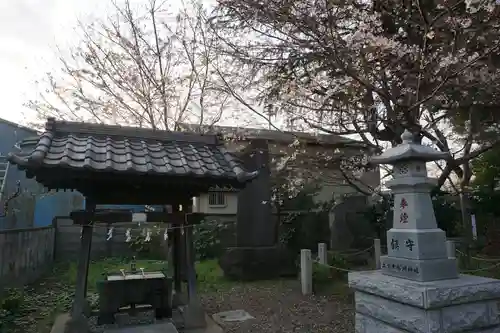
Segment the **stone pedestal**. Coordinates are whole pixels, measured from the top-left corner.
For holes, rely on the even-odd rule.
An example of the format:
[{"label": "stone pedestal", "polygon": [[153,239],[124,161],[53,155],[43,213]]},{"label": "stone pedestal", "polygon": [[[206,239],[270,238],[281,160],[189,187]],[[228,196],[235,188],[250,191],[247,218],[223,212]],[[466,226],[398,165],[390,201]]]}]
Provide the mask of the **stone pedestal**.
[{"label": "stone pedestal", "polygon": [[296,276],[297,272],[295,260],[297,256],[285,249],[278,246],[270,247],[242,247],[228,248],[219,260],[219,264],[224,273],[225,277],[234,280],[248,281],[277,278],[288,276]]},{"label": "stone pedestal", "polygon": [[349,273],[349,286],[355,290],[356,314],[356,333],[466,333],[500,333],[500,280],[460,274],[459,278],[428,282],[410,281],[406,279],[386,275],[379,271]]}]

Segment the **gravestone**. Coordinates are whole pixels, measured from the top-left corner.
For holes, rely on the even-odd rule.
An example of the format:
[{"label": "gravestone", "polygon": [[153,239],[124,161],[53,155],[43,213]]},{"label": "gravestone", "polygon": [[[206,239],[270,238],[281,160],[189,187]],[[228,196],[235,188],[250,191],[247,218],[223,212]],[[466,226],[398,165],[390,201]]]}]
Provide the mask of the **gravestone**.
[{"label": "gravestone", "polygon": [[449,154],[440,152],[416,142],[412,133],[405,131],[402,136],[402,143],[373,158],[372,164],[390,164],[394,166],[393,179],[386,184],[394,193],[394,207],[393,228],[387,232],[388,256],[381,256],[381,270],[375,271],[349,273],[349,286],[355,290],[356,314],[356,332],[376,333],[381,332],[400,333],[407,332],[429,333],[480,332],[487,333],[500,332],[500,280],[459,274],[456,259],[448,256],[446,248],[446,234],[437,227],[430,192],[436,183],[427,177],[426,162],[449,158]]},{"label": "gravestone", "polygon": [[277,230],[276,223],[273,219],[271,207],[271,175],[268,142],[262,139],[253,139],[241,158],[247,170],[258,170],[260,175],[238,193],[238,204],[236,234],[236,246],[227,249],[218,262],[226,277],[238,280],[256,280],[296,274],[295,261],[295,255],[284,249],[277,244]]}]

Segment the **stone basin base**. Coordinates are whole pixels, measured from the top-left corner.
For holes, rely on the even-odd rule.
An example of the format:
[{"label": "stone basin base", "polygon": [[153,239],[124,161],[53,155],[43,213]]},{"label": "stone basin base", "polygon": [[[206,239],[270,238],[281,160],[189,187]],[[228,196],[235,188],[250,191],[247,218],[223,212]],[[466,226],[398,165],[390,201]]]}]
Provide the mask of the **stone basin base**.
[{"label": "stone basin base", "polygon": [[155,316],[157,319],[168,318],[172,316],[172,280],[164,275],[162,272],[148,272],[144,274],[128,274],[124,276],[115,274],[109,276],[104,280],[98,282],[97,287],[99,295],[99,309],[98,324],[112,324],[115,320],[114,316],[122,307],[139,305],[144,304],[151,305],[155,311]]},{"label": "stone basin base", "polygon": [[[132,326],[128,326],[116,328],[111,328],[104,330],[104,333],[178,333],[179,331],[176,327],[176,323],[169,321],[165,321],[157,323]],[[223,329],[214,321],[208,316],[206,316],[207,325],[203,328],[195,329],[181,329],[180,331],[184,333],[223,333]],[[68,313],[58,315],[51,330],[51,333],[66,333],[65,328],[66,324],[71,318]],[[91,333],[89,330],[78,330],[77,333]]]},{"label": "stone basin base", "polygon": [[500,333],[500,280],[467,275],[462,275],[458,278],[431,282],[420,282],[384,275],[379,271],[349,272],[349,286],[355,290],[356,316],[356,333],[460,333],[464,332],[473,333]]}]

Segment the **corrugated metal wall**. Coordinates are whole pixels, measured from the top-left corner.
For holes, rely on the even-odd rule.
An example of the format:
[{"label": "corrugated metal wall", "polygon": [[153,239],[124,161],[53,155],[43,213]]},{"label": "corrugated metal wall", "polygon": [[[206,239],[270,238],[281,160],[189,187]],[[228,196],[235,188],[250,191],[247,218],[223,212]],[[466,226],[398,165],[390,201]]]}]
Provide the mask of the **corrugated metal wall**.
[{"label": "corrugated metal wall", "polygon": [[[19,179],[21,183],[21,192],[19,196],[9,202],[9,209],[6,217],[0,217],[0,230],[5,229],[11,229],[37,227],[42,227],[51,225],[54,216],[63,216],[68,215],[71,210],[83,208],[83,197],[77,192],[44,193],[44,189],[35,180],[26,178],[24,171],[18,170],[16,166],[11,165],[6,175],[5,182],[4,191],[0,205],[0,215],[4,213],[3,201],[16,190],[16,183]],[[39,135],[34,131],[0,119],[0,155],[7,155],[11,152],[17,152],[16,145],[25,138]]]}]

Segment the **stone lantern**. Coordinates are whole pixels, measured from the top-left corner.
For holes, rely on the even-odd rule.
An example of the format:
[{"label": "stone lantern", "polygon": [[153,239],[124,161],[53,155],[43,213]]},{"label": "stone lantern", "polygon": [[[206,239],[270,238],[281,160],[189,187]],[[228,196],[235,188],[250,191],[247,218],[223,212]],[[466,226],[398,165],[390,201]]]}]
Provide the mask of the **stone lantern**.
[{"label": "stone lantern", "polygon": [[393,226],[387,233],[388,255],[381,257],[381,270],[358,272],[350,272],[348,277],[349,285],[355,292],[356,311],[355,328],[356,333],[476,333],[500,333],[500,280],[477,276],[458,274],[456,259],[447,255],[445,233],[437,225],[430,194],[435,182],[427,177],[426,162],[449,158],[449,154],[440,152],[414,141],[412,133],[405,131],[401,144],[372,159],[373,164],[389,164],[394,166],[393,179],[386,183],[394,195],[394,215]]},{"label": "stone lantern", "polygon": [[405,131],[402,136],[402,143],[378,156],[372,158],[372,163],[393,165],[393,179],[387,182],[387,187],[391,189],[394,196],[394,208],[393,227],[387,233],[387,239],[388,255],[381,257],[381,266],[384,274],[395,276],[418,281],[429,281],[454,278],[458,277],[456,258],[448,258],[446,246],[446,235],[444,231],[438,228],[430,194],[431,190],[436,186],[436,181],[427,177],[426,162],[447,159],[450,155],[414,142],[412,133]]}]

